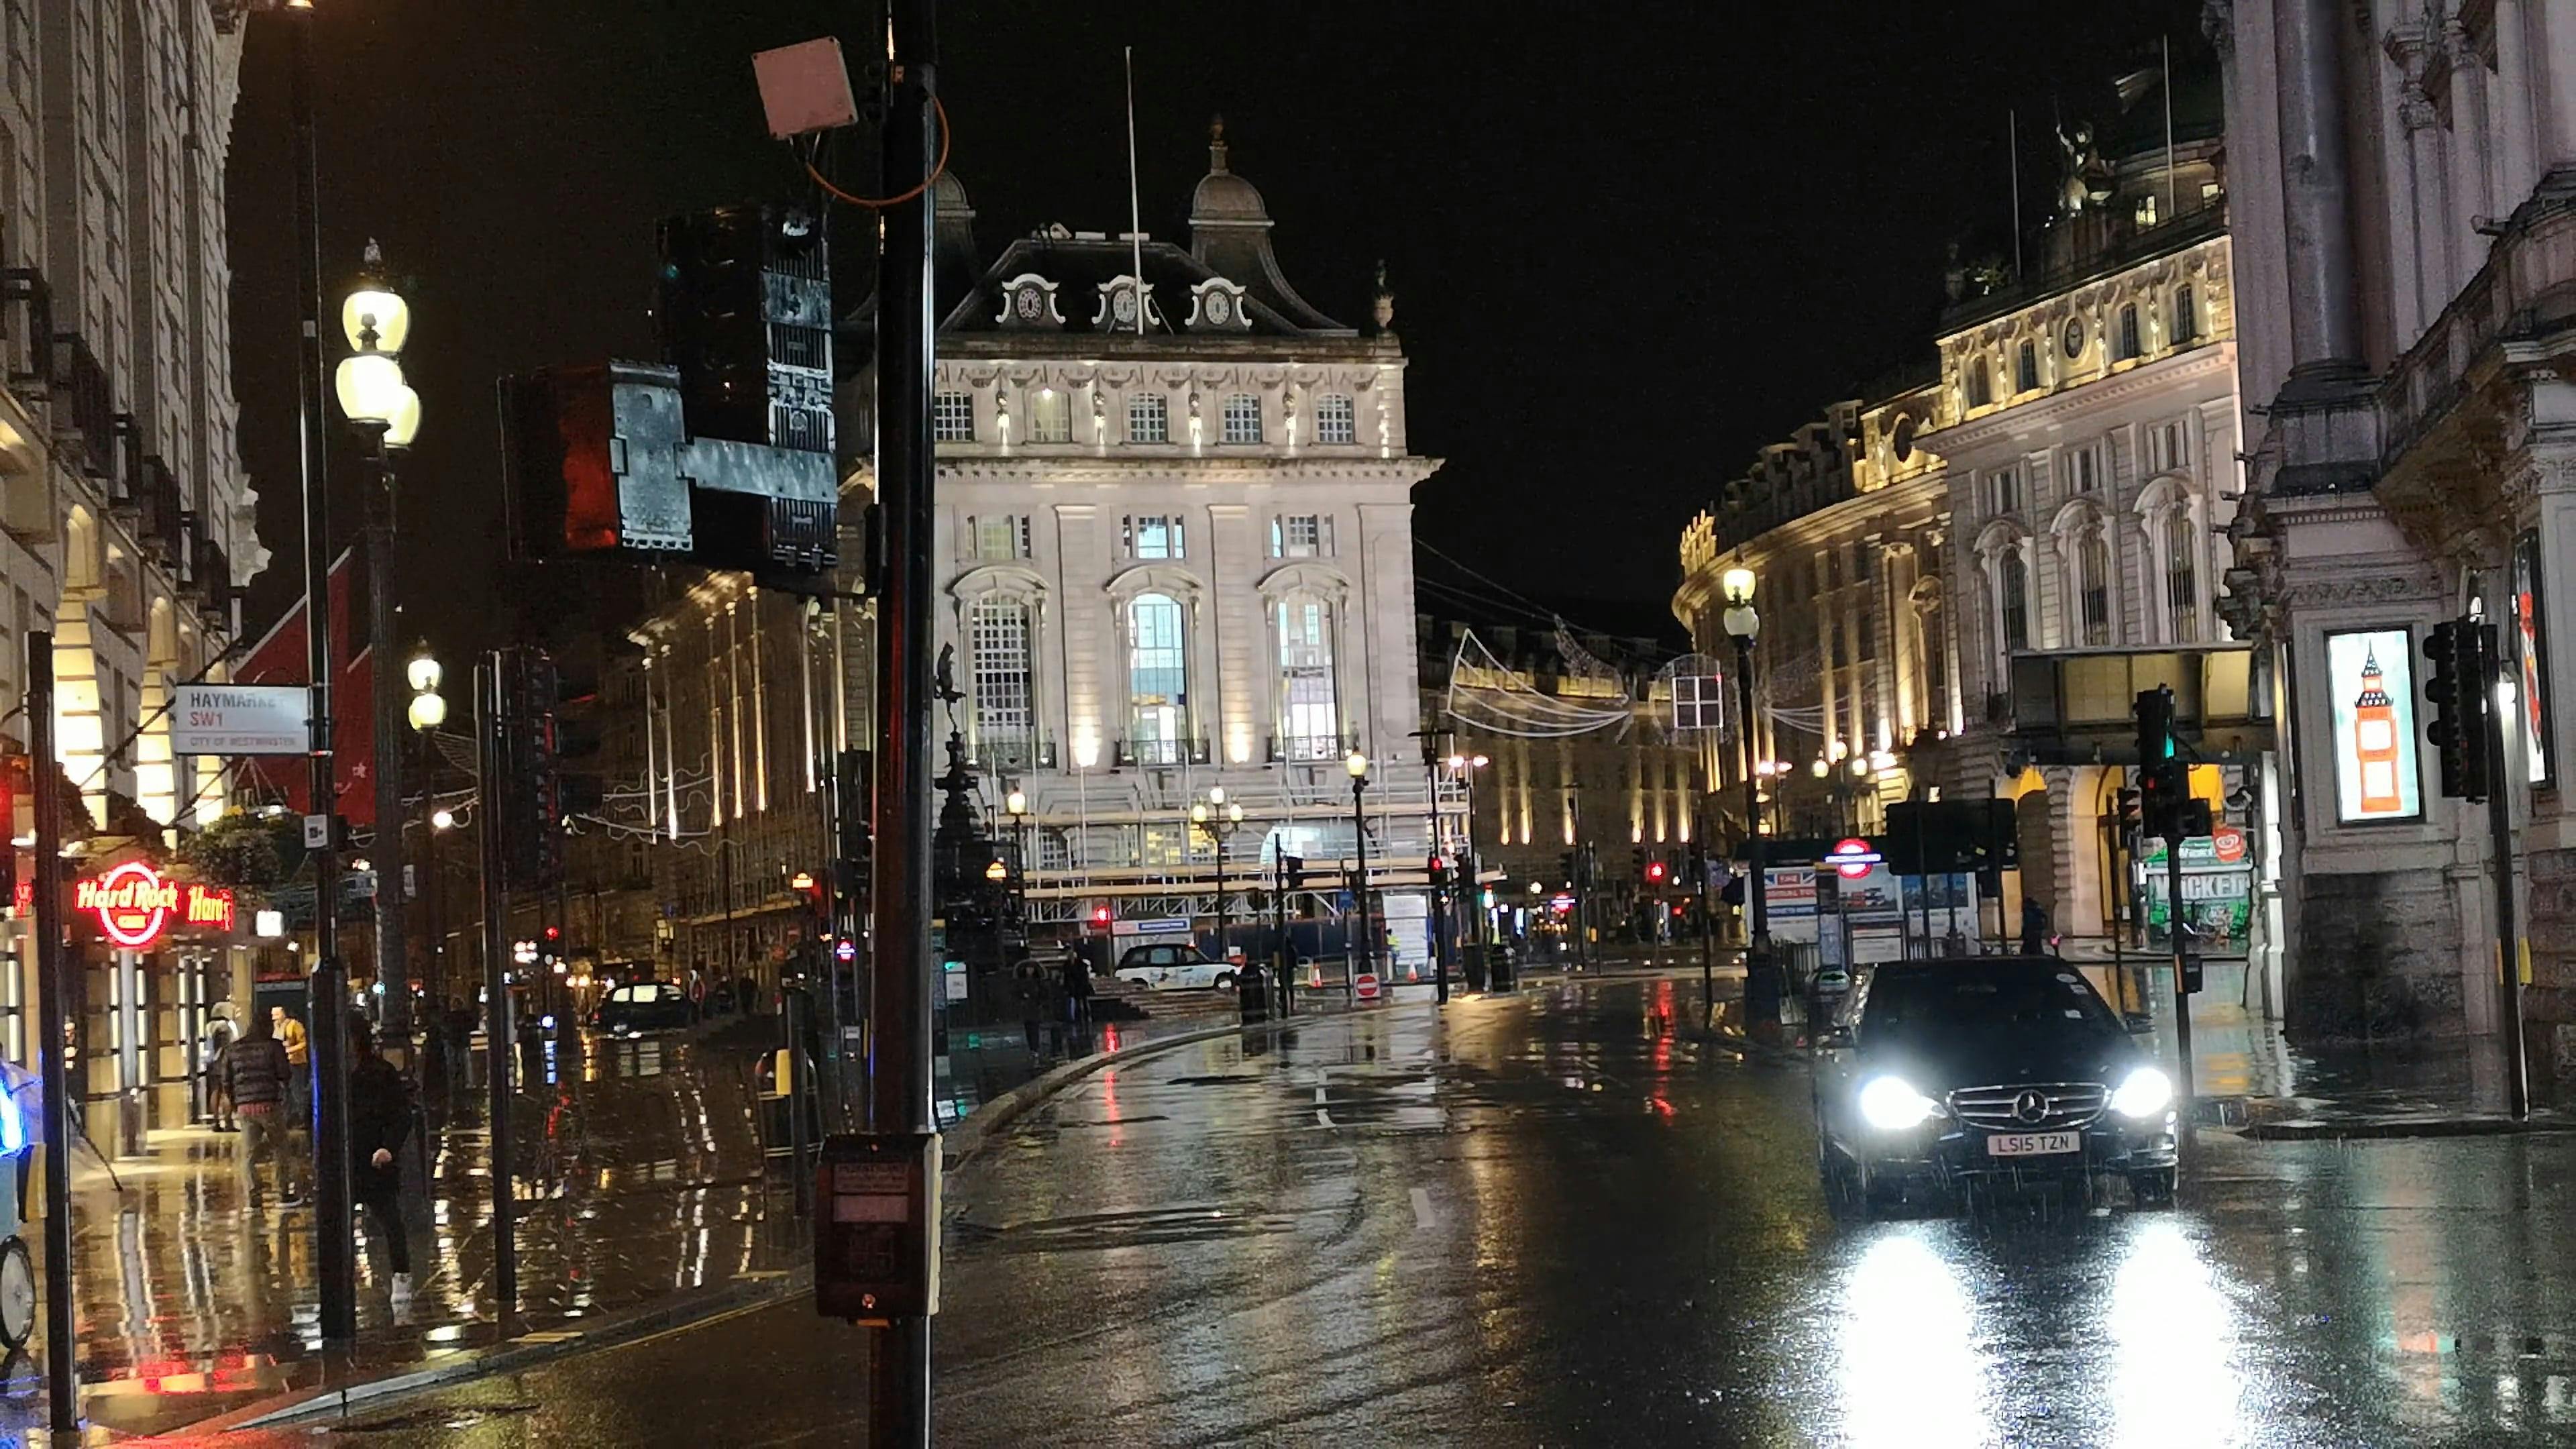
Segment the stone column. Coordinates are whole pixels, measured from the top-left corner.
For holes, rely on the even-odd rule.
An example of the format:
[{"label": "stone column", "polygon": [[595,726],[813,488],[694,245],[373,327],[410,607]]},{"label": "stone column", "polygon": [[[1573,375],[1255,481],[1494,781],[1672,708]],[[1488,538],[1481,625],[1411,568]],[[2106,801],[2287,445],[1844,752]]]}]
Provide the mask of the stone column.
[{"label": "stone column", "polygon": [[2534,111],[2540,100],[2540,77],[2535,74],[2526,0],[2495,0],[2492,19],[2497,82],[2488,99],[2500,157],[2499,186],[2493,201],[2498,212],[2508,213],[2529,197],[2538,177],[2538,143]]},{"label": "stone column", "polygon": [[2476,231],[2477,219],[2491,214],[2491,182],[2493,167],[2483,59],[2456,16],[2443,26],[2440,54],[2431,61],[2451,67],[2450,96],[2452,123],[2448,133],[2446,170],[2452,195],[2451,242],[2462,259],[2482,256],[2487,240]]},{"label": "stone column", "polygon": [[2540,126],[2539,158],[2544,172],[2576,168],[2576,13],[2561,3],[2539,6],[2534,13],[2543,27],[2530,57],[2540,76],[2546,110]]},{"label": "stone column", "polygon": [[2293,375],[2324,370],[2342,374],[2358,369],[2362,354],[2356,299],[2348,152],[2343,122],[2341,44],[2346,8],[2335,0],[2281,0],[2274,13],[2280,132],[2285,161],[2284,191]]}]

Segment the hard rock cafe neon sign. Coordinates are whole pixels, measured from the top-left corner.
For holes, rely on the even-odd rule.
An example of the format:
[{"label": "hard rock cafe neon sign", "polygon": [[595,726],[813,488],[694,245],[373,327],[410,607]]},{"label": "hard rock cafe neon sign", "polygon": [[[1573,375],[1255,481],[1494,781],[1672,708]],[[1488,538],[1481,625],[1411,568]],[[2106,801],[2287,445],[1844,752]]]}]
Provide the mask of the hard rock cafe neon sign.
[{"label": "hard rock cafe neon sign", "polygon": [[173,883],[142,862],[129,862],[75,885],[75,909],[95,915],[106,938],[116,946],[137,950],[149,948],[165,935],[175,918],[185,925],[227,932],[233,927],[234,905],[231,891],[195,883]]}]

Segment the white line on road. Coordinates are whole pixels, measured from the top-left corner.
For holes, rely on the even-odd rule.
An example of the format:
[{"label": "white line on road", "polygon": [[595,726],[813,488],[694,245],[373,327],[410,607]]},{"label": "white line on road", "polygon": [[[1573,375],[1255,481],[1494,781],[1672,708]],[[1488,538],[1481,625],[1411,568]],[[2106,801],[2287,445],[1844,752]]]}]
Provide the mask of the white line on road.
[{"label": "white line on road", "polygon": [[1428,1192],[1425,1188],[1418,1186],[1412,1188],[1410,1193],[1417,1229],[1427,1229],[1433,1225],[1434,1218]]},{"label": "white line on road", "polygon": [[1326,1110],[1319,1108],[1313,1113],[1319,1126],[1329,1128],[1336,1126],[1334,1120]]}]

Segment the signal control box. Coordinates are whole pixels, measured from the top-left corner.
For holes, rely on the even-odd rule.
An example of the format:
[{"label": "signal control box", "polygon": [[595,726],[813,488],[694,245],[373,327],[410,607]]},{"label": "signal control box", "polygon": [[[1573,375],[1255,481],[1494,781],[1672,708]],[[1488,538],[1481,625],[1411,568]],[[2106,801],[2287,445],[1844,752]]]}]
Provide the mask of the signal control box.
[{"label": "signal control box", "polygon": [[934,1133],[839,1134],[825,1140],[817,1169],[814,1293],[818,1314],[855,1323],[885,1324],[895,1319],[934,1316],[938,1310],[941,1196],[941,1137]]}]

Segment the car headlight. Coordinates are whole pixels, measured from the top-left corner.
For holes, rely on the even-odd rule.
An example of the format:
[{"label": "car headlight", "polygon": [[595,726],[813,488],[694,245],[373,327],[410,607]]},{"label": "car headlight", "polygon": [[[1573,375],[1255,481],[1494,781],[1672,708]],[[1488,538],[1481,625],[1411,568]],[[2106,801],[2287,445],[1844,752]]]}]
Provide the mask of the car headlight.
[{"label": "car headlight", "polygon": [[2111,1095],[2110,1106],[2119,1115],[2134,1119],[2145,1119],[2164,1111],[2173,1099],[2173,1085],[2165,1073],[2151,1065],[2135,1068]]},{"label": "car headlight", "polygon": [[1897,1131],[1917,1126],[1938,1112],[1939,1106],[1901,1079],[1893,1076],[1881,1076],[1866,1083],[1860,1091],[1858,1102],[1862,1117],[1871,1126],[1883,1131]]}]

